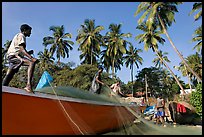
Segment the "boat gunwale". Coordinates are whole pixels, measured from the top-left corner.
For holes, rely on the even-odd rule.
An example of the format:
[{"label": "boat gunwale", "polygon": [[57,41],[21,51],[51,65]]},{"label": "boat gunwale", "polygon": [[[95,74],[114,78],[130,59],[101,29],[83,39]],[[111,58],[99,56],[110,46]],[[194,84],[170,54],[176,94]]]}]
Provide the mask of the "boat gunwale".
[{"label": "boat gunwale", "polygon": [[129,106],[127,107],[136,106],[132,104],[127,104],[110,102],[90,100],[85,99],[77,98],[62,96],[58,95],[58,96],[54,94],[44,93],[40,92],[30,93],[27,92],[22,89],[16,88],[14,87],[2,86],[2,94],[3,92],[7,93],[16,94],[20,95],[36,97],[50,99],[60,101],[58,100],[63,101],[65,101],[81,103],[91,104],[98,105],[102,105],[115,106],[119,106],[124,107]]}]

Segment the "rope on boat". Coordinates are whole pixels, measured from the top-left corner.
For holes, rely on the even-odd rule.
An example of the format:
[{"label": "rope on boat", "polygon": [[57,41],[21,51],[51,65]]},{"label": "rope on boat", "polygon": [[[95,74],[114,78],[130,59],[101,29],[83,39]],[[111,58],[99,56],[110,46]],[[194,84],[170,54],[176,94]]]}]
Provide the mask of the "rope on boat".
[{"label": "rope on boat", "polygon": [[[58,96],[55,91],[49,80],[48,81],[58,101],[63,110],[72,123],[74,124],[82,135],[84,135],[84,134],[80,128],[73,120],[68,113],[63,105],[58,97]],[[46,74],[46,77],[48,80],[47,76]]]}]

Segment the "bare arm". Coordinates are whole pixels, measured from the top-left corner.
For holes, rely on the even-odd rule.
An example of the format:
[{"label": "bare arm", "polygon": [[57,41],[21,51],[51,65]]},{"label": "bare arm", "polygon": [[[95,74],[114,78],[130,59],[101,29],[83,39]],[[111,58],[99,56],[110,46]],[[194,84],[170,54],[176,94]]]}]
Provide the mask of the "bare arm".
[{"label": "bare arm", "polygon": [[30,60],[34,62],[38,59],[32,57],[26,50],[24,47],[26,46],[23,44],[22,44],[18,47],[20,47],[20,52],[22,53],[30,59],[32,59]]},{"label": "bare arm", "polygon": [[98,76],[96,76],[96,81],[101,84],[104,85],[104,83],[98,79]]}]

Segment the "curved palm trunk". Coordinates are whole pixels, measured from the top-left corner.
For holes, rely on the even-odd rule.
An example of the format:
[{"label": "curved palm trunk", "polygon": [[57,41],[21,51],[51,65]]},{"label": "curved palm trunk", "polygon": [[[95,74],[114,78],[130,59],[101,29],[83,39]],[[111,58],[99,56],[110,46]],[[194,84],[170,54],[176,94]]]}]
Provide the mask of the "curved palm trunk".
[{"label": "curved palm trunk", "polygon": [[177,49],[173,43],[166,30],[164,26],[164,24],[159,15],[157,13],[157,15],[162,26],[164,30],[164,34],[165,33],[173,48],[176,52],[180,58],[184,63],[184,65],[186,65],[188,69],[189,69],[192,74],[193,72],[194,77],[195,75],[197,79],[201,82],[202,82],[202,80],[198,75],[197,73],[192,70],[186,62],[181,54]]},{"label": "curved palm trunk", "polygon": [[185,65],[184,65],[187,77],[188,77],[188,81],[190,89],[191,92],[192,90],[191,83],[189,75]]},{"label": "curved palm trunk", "polygon": [[133,83],[133,62],[131,66],[132,67],[131,70],[131,74],[132,86],[132,98],[134,93],[133,92],[134,88]]},{"label": "curved palm trunk", "polygon": [[173,72],[163,59],[159,56],[157,49],[154,48],[156,53],[159,58],[164,64],[166,68],[168,68],[174,78],[178,84],[181,89],[183,93],[182,95],[186,93],[185,92],[182,85],[181,84]]}]

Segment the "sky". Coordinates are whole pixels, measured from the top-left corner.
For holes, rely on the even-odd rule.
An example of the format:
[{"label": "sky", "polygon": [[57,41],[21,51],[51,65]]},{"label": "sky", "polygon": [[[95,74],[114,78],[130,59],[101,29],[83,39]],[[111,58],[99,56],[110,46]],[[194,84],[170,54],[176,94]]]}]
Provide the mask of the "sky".
[{"label": "sky", "polygon": [[[69,58],[60,60],[65,63],[70,62],[74,62],[76,68],[81,62],[79,58],[80,52],[78,49],[79,45],[76,41],[77,31],[84,22],[85,19],[95,19],[95,25],[97,26],[102,25],[105,29],[100,33],[103,35],[110,30],[108,28],[111,23],[117,24],[122,23],[122,28],[121,26],[122,33],[131,33],[133,37],[126,39],[135,47],[143,50],[143,52],[139,54],[143,59],[142,65],[139,65],[139,70],[134,66],[134,73],[135,75],[144,68],[154,66],[152,61],[155,57],[155,53],[152,52],[152,50],[144,51],[144,44],[139,44],[134,37],[142,33],[138,30],[136,30],[137,22],[141,15],[135,17],[134,14],[140,2],[2,2],[2,45],[8,40],[12,40],[16,33],[20,32],[20,26],[25,23],[30,25],[33,28],[31,36],[27,38],[27,50],[33,49],[35,53],[33,54],[36,58],[38,57],[37,53],[44,50],[43,42],[43,38],[47,36],[52,36],[52,31],[48,30],[50,26],[59,26],[64,25],[65,31],[67,33],[71,33],[73,38],[69,39],[74,42],[73,49],[69,53]],[[179,51],[186,57],[195,53],[197,51],[192,49],[197,44],[190,41],[193,37],[194,30],[201,24],[201,20],[195,22],[193,16],[194,15],[188,16],[191,10],[194,2],[185,2],[177,7],[179,12],[175,14],[176,23],[173,23],[171,27],[167,30],[173,42]],[[181,77],[181,79],[187,84],[187,78],[182,76],[180,72],[173,68],[173,66],[178,66],[181,61],[180,59],[173,49],[165,35],[161,36],[166,40],[165,44],[158,47],[164,52],[168,52],[168,57],[171,62],[168,64],[175,74]],[[131,80],[130,69],[125,67],[125,63],[122,67],[122,69],[117,71],[116,75],[125,83]]]}]

